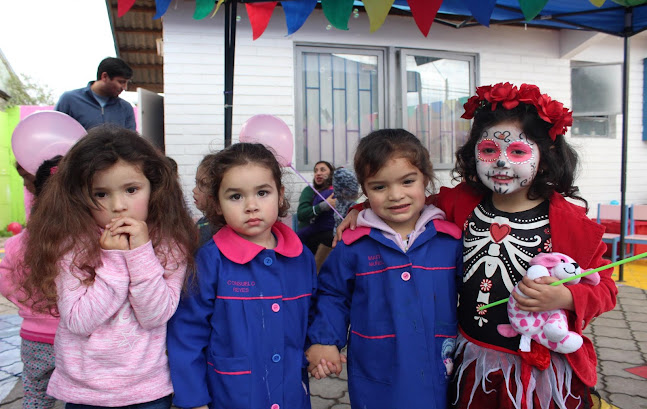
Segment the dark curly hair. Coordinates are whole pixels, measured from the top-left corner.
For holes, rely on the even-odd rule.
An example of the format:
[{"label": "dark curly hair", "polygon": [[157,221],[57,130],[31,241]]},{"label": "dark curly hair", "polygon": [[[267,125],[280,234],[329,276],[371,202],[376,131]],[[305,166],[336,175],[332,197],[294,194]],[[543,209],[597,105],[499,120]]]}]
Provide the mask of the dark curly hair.
[{"label": "dark curly hair", "polygon": [[578,156],[574,149],[567,143],[563,135],[557,135],[555,141],[550,140],[549,131],[552,125],[540,118],[535,107],[531,105],[521,103],[516,107],[507,111],[500,103],[494,111],[487,107],[481,109],[476,112],[468,140],[456,153],[456,165],[453,171],[455,181],[464,181],[481,194],[487,194],[491,191],[483,184],[478,176],[476,168],[476,155],[475,150],[476,144],[486,129],[504,122],[514,122],[520,124],[521,128],[528,138],[537,144],[540,154],[540,160],[537,173],[528,191],[529,200],[541,199],[549,199],[553,192],[582,201],[588,212],[588,202],[580,196],[578,187],[573,185],[578,167]]},{"label": "dark curly hair", "polygon": [[[282,186],[282,173],[281,168],[273,152],[263,145],[256,143],[237,143],[214,154],[209,156],[208,159],[203,161],[200,166],[208,166],[207,179],[210,186],[209,193],[213,200],[209,200],[209,205],[205,213],[208,220],[216,229],[226,225],[224,217],[218,213],[218,209],[220,205],[218,195],[223,178],[226,172],[235,167],[252,164],[264,167],[271,171],[277,189],[280,193]],[[280,201],[278,217],[286,217],[289,207],[289,202],[285,196]]]},{"label": "dark curly hair", "polygon": [[354,166],[357,179],[363,190],[367,178],[374,175],[391,159],[399,157],[405,158],[414,166],[419,169],[430,185],[431,191],[435,191],[433,166],[430,160],[428,151],[422,144],[418,138],[411,133],[403,129],[381,129],[371,132],[359,141],[354,158]]},{"label": "dark curly hair", "polygon": [[51,175],[55,174],[58,168],[59,163],[63,157],[60,154],[50,159],[44,161],[39,167],[36,172],[34,182],[35,192],[35,196],[38,197],[42,191],[45,183]]}]

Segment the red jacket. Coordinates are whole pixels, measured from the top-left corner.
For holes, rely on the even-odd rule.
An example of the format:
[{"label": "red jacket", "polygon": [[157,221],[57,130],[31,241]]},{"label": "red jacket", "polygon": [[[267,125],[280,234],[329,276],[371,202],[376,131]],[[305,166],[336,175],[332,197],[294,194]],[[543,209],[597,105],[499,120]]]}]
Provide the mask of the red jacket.
[{"label": "red jacket", "polygon": [[[550,199],[549,208],[549,219],[553,251],[569,255],[584,269],[591,269],[607,264],[602,258],[607,246],[601,241],[605,228],[589,219],[582,207],[570,203],[558,193],[554,193]],[[597,287],[586,284],[570,285],[566,287],[571,291],[576,311],[568,311],[569,325],[571,330],[581,334],[583,329],[597,316],[615,307],[617,290],[615,283],[611,278],[612,268],[599,272],[601,280]],[[439,195],[427,197],[427,203],[434,204],[445,211],[447,219],[459,226],[463,226],[467,218],[483,198],[466,184],[462,183],[453,188],[441,187]],[[596,371],[597,359],[592,342],[584,336],[584,344],[580,349],[570,354],[565,355],[573,370],[583,383],[593,387],[597,382],[597,375]]]}]

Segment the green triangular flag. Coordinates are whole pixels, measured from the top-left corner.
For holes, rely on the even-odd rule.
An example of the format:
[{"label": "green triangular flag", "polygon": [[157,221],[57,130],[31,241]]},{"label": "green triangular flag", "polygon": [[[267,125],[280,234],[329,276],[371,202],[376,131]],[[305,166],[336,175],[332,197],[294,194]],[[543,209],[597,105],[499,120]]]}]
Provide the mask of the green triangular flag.
[{"label": "green triangular flag", "polygon": [[549,0],[518,0],[526,21],[530,21],[534,19],[541,11]]},{"label": "green triangular flag", "polygon": [[352,10],[354,0],[322,0],[321,2],[324,14],[327,19],[333,27],[342,30],[348,30],[348,23]]}]

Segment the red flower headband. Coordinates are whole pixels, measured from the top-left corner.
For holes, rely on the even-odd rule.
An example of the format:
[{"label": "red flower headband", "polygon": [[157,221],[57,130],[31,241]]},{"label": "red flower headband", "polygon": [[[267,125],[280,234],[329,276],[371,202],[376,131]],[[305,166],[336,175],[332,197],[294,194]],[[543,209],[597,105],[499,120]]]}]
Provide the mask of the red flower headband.
[{"label": "red flower headband", "polygon": [[464,105],[465,112],[461,117],[465,119],[472,119],[476,111],[485,107],[490,103],[492,111],[496,109],[499,103],[507,110],[513,109],[521,103],[532,105],[536,108],[537,112],[541,119],[553,125],[548,132],[550,137],[554,142],[558,134],[564,135],[567,131],[567,128],[573,124],[572,112],[565,108],[562,103],[551,99],[547,94],[542,94],[537,86],[530,84],[523,84],[518,88],[508,82],[491,85],[478,87],[474,96],[470,97]]}]

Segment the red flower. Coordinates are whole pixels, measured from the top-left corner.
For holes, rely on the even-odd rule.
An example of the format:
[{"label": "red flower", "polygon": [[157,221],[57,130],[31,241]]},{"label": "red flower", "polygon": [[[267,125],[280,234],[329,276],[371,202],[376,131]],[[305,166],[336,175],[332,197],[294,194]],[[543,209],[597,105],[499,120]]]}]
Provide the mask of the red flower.
[{"label": "red flower", "polygon": [[539,97],[536,106],[537,110],[540,117],[545,121],[550,123],[554,123],[554,120],[560,119],[563,115],[563,104],[555,100],[552,100],[548,95],[544,94]]},{"label": "red flower", "polygon": [[507,110],[513,109],[521,103],[534,106],[540,118],[545,121],[553,125],[549,131],[550,138],[554,141],[557,135],[564,135],[567,131],[568,127],[573,125],[572,113],[559,102],[551,99],[547,94],[541,94],[537,86],[530,84],[523,84],[518,88],[510,83],[506,82],[493,85],[477,87],[475,96],[470,97],[464,105],[465,112],[461,117],[467,119],[472,119],[476,111],[490,104],[492,111],[496,110],[499,103]]},{"label": "red flower", "polygon": [[539,88],[537,86],[530,84],[524,84],[519,87],[518,96],[519,101],[524,103],[529,104],[535,105],[541,95]]},{"label": "red flower", "polygon": [[536,106],[539,116],[545,121],[553,125],[549,131],[550,138],[554,141],[557,135],[562,135],[566,133],[567,127],[572,125],[572,112],[569,112],[567,108],[564,108],[562,103],[551,99],[548,95],[544,94],[538,99]]},{"label": "red flower", "polygon": [[465,113],[460,117],[468,120],[473,118],[476,110],[480,105],[481,100],[480,100],[478,96],[473,96],[468,99],[468,100],[464,105]]},{"label": "red flower", "polygon": [[487,95],[486,94],[486,99],[492,103],[492,110],[495,111],[498,102],[501,102],[505,109],[509,110],[515,108],[519,104],[519,100],[517,98],[518,90],[516,86],[514,86],[508,82],[504,83],[495,84]]},{"label": "red flower", "polygon": [[489,93],[492,88],[492,86],[488,86],[482,86],[477,88],[476,90],[476,94],[479,98],[480,100],[484,100],[486,99],[486,95]]}]

